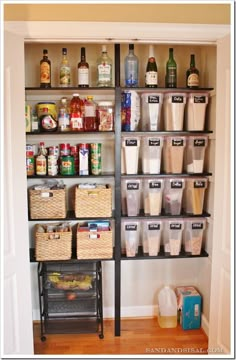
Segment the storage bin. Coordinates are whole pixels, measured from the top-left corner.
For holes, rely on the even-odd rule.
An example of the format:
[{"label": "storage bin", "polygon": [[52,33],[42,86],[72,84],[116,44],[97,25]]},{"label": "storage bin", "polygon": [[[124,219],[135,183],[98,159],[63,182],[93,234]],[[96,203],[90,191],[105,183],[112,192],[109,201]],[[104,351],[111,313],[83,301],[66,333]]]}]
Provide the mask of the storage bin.
[{"label": "storage bin", "polygon": [[161,112],[163,100],[163,94],[161,93],[143,93],[141,96],[141,127],[142,131],[156,131],[161,130],[160,124]]},{"label": "storage bin", "polygon": [[142,225],[142,239],[143,253],[145,253],[149,255],[150,256],[157,256],[160,250],[161,237],[162,229],[162,221],[152,220],[143,220]]},{"label": "storage bin", "polygon": [[140,211],[141,195],[141,181],[138,179],[130,179],[126,180],[122,180],[122,214],[125,215],[131,216],[135,216],[139,215]]},{"label": "storage bin", "polygon": [[186,144],[186,138],[184,137],[171,137],[167,136],[169,137],[165,137],[164,141],[163,152],[163,164],[164,172],[167,173],[172,173],[177,174],[182,173],[183,169],[184,151]]},{"label": "storage bin", "polygon": [[138,252],[139,241],[140,233],[140,222],[138,221],[122,221],[122,238],[123,246],[125,246],[125,250],[127,258],[128,257],[135,257]]},{"label": "storage bin", "polygon": [[165,224],[166,228],[166,235],[164,239],[164,249],[165,253],[170,253],[171,256],[178,256],[181,250],[182,239],[182,235],[184,227],[184,221],[182,220],[177,219],[173,219],[171,220],[167,220]]},{"label": "storage bin", "polygon": [[166,131],[182,131],[183,129],[184,117],[184,113],[186,101],[186,94],[184,93],[169,93],[164,96],[164,127]]},{"label": "storage bin", "polygon": [[31,219],[57,219],[66,217],[66,188],[50,189],[42,189],[38,190],[33,188],[29,189],[29,201],[30,215]]},{"label": "storage bin", "polygon": [[144,136],[141,141],[142,163],[142,172],[145,174],[158,174],[160,173],[161,163],[162,152],[163,142],[163,137],[154,137]]},{"label": "storage bin", "polygon": [[140,150],[140,138],[138,137],[123,137],[122,140],[122,146],[124,149],[124,173],[129,174],[137,174],[138,170],[139,148]]},{"label": "storage bin", "polygon": [[208,94],[206,93],[190,93],[188,97],[186,108],[186,130],[191,131],[203,131],[205,128],[206,108],[208,103]]},{"label": "storage bin", "polygon": [[185,252],[191,253],[193,255],[200,255],[202,246],[203,233],[206,225],[206,219],[202,219],[198,218],[198,219],[191,220],[193,219],[186,219],[185,222],[185,227],[183,235],[183,239]]},{"label": "storage bin", "polygon": [[145,214],[156,215],[160,215],[162,207],[162,195],[164,184],[164,180],[162,179],[145,179],[144,182],[144,189],[143,193],[144,197],[144,212]]},{"label": "storage bin", "polygon": [[70,226],[67,227],[67,231],[56,231],[50,232],[49,227],[53,228],[58,226],[58,224],[54,224],[35,224],[35,251],[36,261],[67,260],[71,259],[72,251],[72,230]]},{"label": "storage bin", "polygon": [[186,213],[197,215],[201,215],[203,211],[204,198],[205,194],[205,189],[206,191],[208,181],[207,178],[188,178],[187,180],[186,178],[185,197],[185,209]]},{"label": "storage bin", "polygon": [[82,217],[80,218],[99,217],[112,217],[112,191],[111,186],[107,184],[104,186],[100,186],[96,188],[79,188],[78,185],[75,188],[75,215],[77,218]]},{"label": "storage bin", "polygon": [[201,314],[202,300],[201,296],[195,288],[191,286],[179,286],[181,287],[176,287],[175,291],[177,296],[177,306],[180,311],[180,324],[184,330],[197,329],[201,327]]},{"label": "storage bin", "polygon": [[109,259],[113,257],[112,233],[112,230],[96,231],[88,230],[80,230],[79,224],[77,228],[76,249],[77,259]]},{"label": "storage bin", "polygon": [[202,173],[204,169],[204,165],[205,151],[206,148],[208,143],[208,137],[206,136],[190,136],[192,137],[188,137],[186,144],[185,155],[185,171],[188,173]]},{"label": "storage bin", "polygon": [[168,179],[165,179],[163,195],[163,204],[164,210],[166,214],[175,215],[180,215],[182,207],[183,189],[184,191],[185,184],[185,180],[183,179],[172,178]]}]

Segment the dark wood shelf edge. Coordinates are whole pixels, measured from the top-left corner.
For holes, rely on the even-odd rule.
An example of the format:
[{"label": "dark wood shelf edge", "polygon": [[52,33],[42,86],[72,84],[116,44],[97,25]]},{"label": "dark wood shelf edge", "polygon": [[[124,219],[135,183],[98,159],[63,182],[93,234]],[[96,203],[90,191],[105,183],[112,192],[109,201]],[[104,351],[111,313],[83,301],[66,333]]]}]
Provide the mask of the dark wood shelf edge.
[{"label": "dark wood shelf edge", "polygon": [[205,172],[201,173],[172,173],[166,174],[168,173],[150,174],[145,174],[141,173],[133,174],[121,174],[122,179],[123,178],[138,177],[170,177],[168,178],[175,177],[199,177],[208,176],[212,176],[212,173],[210,172]]},{"label": "dark wood shelf edge", "polygon": [[212,215],[209,213],[204,211],[203,213],[198,215],[192,214],[188,214],[184,212],[183,211],[180,215],[176,215],[166,214],[163,212],[159,215],[145,215],[144,212],[141,212],[140,214],[136,216],[131,216],[123,215],[122,214],[121,219],[125,220],[129,220],[134,221],[140,219],[157,219],[155,220],[162,219],[167,219],[184,218],[197,218],[195,219],[209,217]]},{"label": "dark wood shelf edge", "polygon": [[27,179],[37,179],[54,178],[76,178],[80,179],[89,178],[98,178],[109,177],[114,178],[115,174],[113,173],[103,173],[99,175],[81,175],[77,174],[73,175],[63,175],[59,174],[54,176],[44,175],[43,176],[37,175],[27,176]]}]

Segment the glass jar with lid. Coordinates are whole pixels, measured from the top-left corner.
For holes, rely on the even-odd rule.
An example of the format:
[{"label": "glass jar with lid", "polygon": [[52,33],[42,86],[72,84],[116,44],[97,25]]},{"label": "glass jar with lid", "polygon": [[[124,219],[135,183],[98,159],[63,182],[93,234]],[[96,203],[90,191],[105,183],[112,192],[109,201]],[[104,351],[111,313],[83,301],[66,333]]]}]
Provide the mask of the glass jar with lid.
[{"label": "glass jar with lid", "polygon": [[102,101],[98,103],[97,111],[98,127],[99,131],[112,131],[114,127],[114,105],[112,101]]}]

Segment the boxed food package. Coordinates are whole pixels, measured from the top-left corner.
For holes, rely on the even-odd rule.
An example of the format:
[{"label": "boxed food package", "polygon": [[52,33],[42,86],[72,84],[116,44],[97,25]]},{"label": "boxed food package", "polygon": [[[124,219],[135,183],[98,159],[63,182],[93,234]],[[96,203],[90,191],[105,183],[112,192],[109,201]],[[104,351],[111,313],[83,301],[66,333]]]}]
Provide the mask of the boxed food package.
[{"label": "boxed food package", "polygon": [[125,131],[137,131],[138,129],[140,118],[140,99],[139,95],[136,91],[130,90],[126,90],[128,91],[123,91],[121,95],[121,110],[122,126],[122,130]]},{"label": "boxed food package", "polygon": [[201,296],[195,288],[191,286],[179,286],[181,287],[176,287],[175,291],[177,296],[177,302],[178,310],[180,310],[180,323],[183,329],[186,330],[192,329],[196,329],[200,328],[201,324],[201,310],[202,300]]}]

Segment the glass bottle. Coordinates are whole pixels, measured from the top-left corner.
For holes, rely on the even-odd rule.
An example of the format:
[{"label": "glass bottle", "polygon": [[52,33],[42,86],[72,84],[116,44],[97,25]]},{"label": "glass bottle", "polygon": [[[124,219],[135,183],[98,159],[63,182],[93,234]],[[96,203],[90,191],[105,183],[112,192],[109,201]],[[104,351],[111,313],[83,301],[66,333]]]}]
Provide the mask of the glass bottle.
[{"label": "glass bottle", "polygon": [[154,49],[153,45],[150,45],[149,48],[149,57],[146,69],[145,80],[145,86],[149,88],[154,88],[158,87],[158,71],[156,61],[154,55]]},{"label": "glass bottle", "polygon": [[125,86],[130,87],[137,87],[138,85],[139,62],[138,58],[134,53],[134,44],[129,44],[129,52],[127,56],[125,58]]},{"label": "glass bottle", "polygon": [[85,49],[83,46],[81,49],[81,60],[78,64],[78,87],[89,87],[89,65],[86,61],[86,54]]},{"label": "glass bottle", "polygon": [[68,104],[68,100],[66,97],[62,97],[64,98],[61,98],[61,103],[59,109],[58,119],[58,123],[59,131],[63,132],[70,131],[70,118]]},{"label": "glass bottle", "polygon": [[67,48],[62,48],[62,58],[60,68],[60,86],[63,87],[69,87],[71,83],[71,70],[67,54]]},{"label": "glass bottle", "polygon": [[190,56],[190,67],[186,72],[186,85],[188,88],[197,89],[199,86],[199,71],[195,66],[195,56],[196,55],[192,54]]},{"label": "glass bottle", "polygon": [[174,59],[173,52],[173,48],[169,48],[169,58],[166,64],[166,70],[165,87],[168,88],[176,88],[177,86],[177,67],[176,63]]},{"label": "glass bottle", "polygon": [[43,57],[40,62],[40,87],[43,88],[50,88],[51,86],[51,62],[48,57],[48,51],[49,50],[45,49],[43,51]]},{"label": "glass bottle", "polygon": [[105,45],[103,45],[102,48],[102,53],[100,57],[98,58],[97,63],[97,86],[100,87],[111,87],[112,85],[112,61],[110,57],[108,55],[107,50]]},{"label": "glass bottle", "polygon": [[84,130],[87,131],[95,131],[97,130],[96,121],[96,104],[93,100],[93,96],[87,96],[87,98],[84,103]]},{"label": "glass bottle", "polygon": [[70,130],[73,131],[84,131],[83,120],[83,101],[80,99],[79,94],[75,93],[77,94],[73,94],[73,97],[70,102]]},{"label": "glass bottle", "polygon": [[44,142],[40,142],[39,147],[38,156],[37,154],[36,161],[36,175],[46,175],[47,173],[47,158],[46,160],[47,151],[45,147],[45,143]]}]

